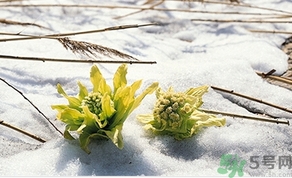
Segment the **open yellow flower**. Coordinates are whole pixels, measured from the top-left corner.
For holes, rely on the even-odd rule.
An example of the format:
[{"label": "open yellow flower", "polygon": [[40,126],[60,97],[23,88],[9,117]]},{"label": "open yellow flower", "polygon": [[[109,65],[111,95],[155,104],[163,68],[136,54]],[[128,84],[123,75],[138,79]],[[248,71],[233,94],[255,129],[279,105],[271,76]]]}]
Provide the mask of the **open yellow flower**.
[{"label": "open yellow flower", "polygon": [[156,91],[156,97],[157,99],[152,114],[142,114],[137,116],[137,119],[142,123],[147,124],[143,127],[147,130],[152,130],[156,134],[166,134],[174,136],[175,139],[181,140],[192,136],[200,131],[202,127],[219,126],[224,126],[226,121],[225,118],[218,118],[214,115],[205,113],[198,110],[198,109],[203,103],[202,98],[203,94],[207,92],[209,86],[202,86],[195,88],[191,88],[184,92],[175,92],[171,86],[165,93],[160,87]]},{"label": "open yellow flower", "polygon": [[88,153],[90,153],[88,146],[92,138],[101,139],[110,139],[118,148],[123,149],[123,138],[121,133],[124,122],[134,109],[137,108],[146,95],[154,92],[158,86],[158,82],[154,82],[139,95],[135,98],[135,94],[142,84],[142,80],[135,81],[132,85],[128,86],[126,77],[127,71],[127,64],[123,64],[117,69],[113,79],[113,91],[111,88],[106,82],[100,71],[96,65],[91,66],[90,79],[93,86],[93,90],[89,92],[85,86],[80,82],[78,82],[79,90],[79,94],[76,96],[68,96],[59,83],[57,86],[58,93],[64,96],[68,101],[68,105],[51,105],[52,109],[58,110],[57,119],[58,119],[67,124],[64,133],[64,137],[68,139],[75,139],[70,132],[74,131],[79,134],[79,139],[81,148]]}]

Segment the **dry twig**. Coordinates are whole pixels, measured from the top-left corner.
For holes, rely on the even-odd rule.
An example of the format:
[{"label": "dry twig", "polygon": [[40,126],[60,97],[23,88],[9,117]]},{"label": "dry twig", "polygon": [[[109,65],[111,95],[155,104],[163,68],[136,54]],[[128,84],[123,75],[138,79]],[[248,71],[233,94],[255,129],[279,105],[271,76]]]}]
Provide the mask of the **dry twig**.
[{"label": "dry twig", "polygon": [[[118,19],[129,16],[134,14],[139,13],[147,9],[141,9],[141,10],[130,13],[122,16],[115,17],[114,19]],[[154,4],[149,7],[149,9],[153,9],[154,7],[159,5],[163,3],[164,3],[165,0],[160,0],[159,2]],[[144,4],[148,4],[154,2],[151,0],[149,1],[148,1]]]},{"label": "dry twig", "polygon": [[260,72],[256,72],[258,75],[264,78],[268,78],[282,82],[289,84],[291,84],[292,86],[292,80],[288,78],[277,76],[272,75],[268,75],[264,73]]},{"label": "dry twig", "polygon": [[217,90],[223,92],[224,92],[238,96],[254,101],[270,106],[276,108],[287,112],[292,113],[292,110],[287,108],[282,107],[268,102],[255,98],[249,96],[234,92],[233,90],[228,90],[214,86],[211,86],[212,89]]},{"label": "dry twig", "polygon": [[23,93],[13,86],[3,79],[1,77],[0,80],[2,81],[7,85],[13,89],[17,92],[26,100],[42,115],[58,132],[63,136],[63,133],[50,121],[48,117],[35,106]]},{"label": "dry twig", "polygon": [[261,33],[270,33],[277,34],[275,33],[282,34],[292,34],[292,32],[287,31],[275,30],[264,30],[250,29],[246,29],[250,31],[250,32]]},{"label": "dry twig", "polygon": [[17,25],[28,26],[26,25],[31,26],[35,26],[41,28],[48,29],[48,28],[34,23],[24,22],[15,21],[4,19],[0,19],[0,23],[12,25]]},{"label": "dry twig", "polygon": [[81,63],[121,63],[138,64],[156,64],[156,61],[121,61],[103,60],[93,60],[87,59],[89,60],[85,60],[79,59],[81,60],[71,59],[67,59],[49,58],[32,57],[16,56],[4,55],[0,55],[0,58],[5,59],[23,60],[29,60],[36,61],[47,62],[45,61],[52,62],[58,62]]},{"label": "dry twig", "polygon": [[239,117],[241,118],[254,120],[266,122],[270,122],[280,124],[285,124],[289,125],[289,121],[287,120],[272,119],[261,117],[250,116],[237,114],[233,113],[224,112],[220,111],[209,110],[205,109],[200,109],[201,111],[213,114],[219,114],[227,116],[235,117]]},{"label": "dry twig", "polygon": [[123,30],[121,29],[137,28],[146,26],[159,25],[156,23],[151,23],[147,24],[144,24],[140,25],[134,24],[136,25],[129,25],[115,26],[107,28],[94,30],[86,31],[75,32],[63,33],[47,35],[38,36],[28,35],[21,35],[26,37],[14,38],[0,39],[0,42],[4,42],[22,40],[40,39],[44,38],[47,39],[56,39],[62,37],[66,37],[70,36],[86,34],[103,32],[110,31]]},{"label": "dry twig", "polygon": [[4,122],[3,120],[0,120],[0,125],[2,125],[17,131],[30,137],[34,139],[43,143],[46,142],[45,140],[28,132],[25,131],[17,127],[16,127]]},{"label": "dry twig", "polygon": [[[221,1],[204,0],[203,4],[204,3],[217,4],[229,5],[233,6],[237,6],[247,8],[251,8],[264,10],[276,12],[280,13],[289,14],[290,14],[291,16],[292,12],[289,12],[281,10],[275,9],[264,7],[256,6],[248,4],[240,3],[233,3]],[[194,2],[202,2],[202,0],[191,0]],[[179,0],[168,0],[171,1],[181,1]]]},{"label": "dry twig", "polygon": [[236,20],[222,19],[189,19],[192,21],[208,22],[225,23],[284,23],[289,24],[287,23],[292,23],[292,21],[287,20],[283,21],[282,19],[282,21],[278,20],[251,20],[253,19],[249,20],[238,20],[240,19]]},{"label": "dry twig", "polygon": [[[229,12],[211,11],[206,11],[190,9],[186,9],[166,8],[160,8],[156,7],[157,5],[149,7],[128,6],[116,5],[89,5],[83,4],[85,5],[79,4],[27,4],[23,5],[17,4],[10,4],[12,5],[7,5],[7,7],[63,7],[68,8],[72,7],[79,8],[100,8],[119,9],[128,9],[139,10],[133,13],[135,13],[147,10],[162,11],[171,11],[180,12],[199,13],[219,14],[225,14],[244,15],[257,15],[261,16],[265,15],[274,16],[280,15],[285,17],[289,17],[292,15],[285,15],[277,13],[271,14],[273,13],[268,13],[248,12],[241,12],[233,11]],[[5,7],[5,5],[0,5],[0,7]],[[118,18],[120,17],[115,17]]]}]

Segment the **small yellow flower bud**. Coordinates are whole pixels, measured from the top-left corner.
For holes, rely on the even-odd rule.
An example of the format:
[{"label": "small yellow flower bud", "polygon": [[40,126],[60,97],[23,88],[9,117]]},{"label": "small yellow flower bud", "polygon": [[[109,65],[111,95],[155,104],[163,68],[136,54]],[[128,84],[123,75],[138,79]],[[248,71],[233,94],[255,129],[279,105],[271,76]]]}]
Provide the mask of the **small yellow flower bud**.
[{"label": "small yellow flower bud", "polygon": [[186,103],[182,109],[183,112],[188,113],[192,112],[192,106],[188,103]]},{"label": "small yellow flower bud", "polygon": [[82,104],[80,105],[84,106],[87,106],[90,112],[91,112],[97,115],[102,111],[101,105],[101,101],[102,95],[98,92],[92,92],[87,95],[89,96],[84,97],[83,101],[82,99]]},{"label": "small yellow flower bud", "polygon": [[167,107],[165,111],[165,112],[169,114],[172,113],[172,108],[171,107]]},{"label": "small yellow flower bud", "polygon": [[174,129],[175,129],[179,127],[179,123],[177,122],[173,122],[171,126],[173,130]]},{"label": "small yellow flower bud", "polygon": [[162,112],[160,115],[162,119],[163,119],[167,120],[168,118],[168,114],[166,112]]},{"label": "small yellow flower bud", "polygon": [[178,102],[175,102],[172,106],[172,108],[175,112],[179,107],[179,106]]}]

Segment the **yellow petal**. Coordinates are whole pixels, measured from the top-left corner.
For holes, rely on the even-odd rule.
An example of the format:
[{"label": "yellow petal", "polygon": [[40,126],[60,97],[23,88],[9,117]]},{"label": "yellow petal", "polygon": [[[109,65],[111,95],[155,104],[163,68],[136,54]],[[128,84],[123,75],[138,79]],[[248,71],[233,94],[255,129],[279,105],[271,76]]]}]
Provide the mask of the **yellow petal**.
[{"label": "yellow petal", "polygon": [[158,82],[155,82],[153,83],[147,88],[136,98],[134,103],[132,107],[129,112],[130,113],[136,108],[140,105],[141,101],[143,100],[146,95],[151,94],[156,90],[159,84]]},{"label": "yellow petal", "polygon": [[66,92],[65,92],[60,84],[57,84],[57,89],[58,93],[62,95],[67,99],[69,103],[69,107],[76,109],[79,109],[80,104],[81,106],[81,101],[77,98],[76,97],[68,96]]},{"label": "yellow petal", "polygon": [[103,94],[107,92],[107,93],[111,93],[111,89],[109,85],[106,84],[106,81],[102,75],[100,71],[96,65],[93,65],[91,69],[90,75],[90,79],[93,85],[93,92],[99,92]]},{"label": "yellow petal", "polygon": [[146,124],[154,120],[153,114],[141,114],[137,116],[137,121],[138,119],[141,123],[145,123]]},{"label": "yellow petal", "polygon": [[116,111],[112,103],[111,104],[111,99],[109,95],[107,94],[106,93],[103,97],[101,103],[102,101],[102,111],[106,118],[110,118]]},{"label": "yellow petal", "polygon": [[114,89],[114,93],[116,92],[118,88],[126,86],[127,82],[126,76],[127,72],[127,65],[125,64],[121,64],[123,65],[120,65],[115,74],[113,80]]},{"label": "yellow petal", "polygon": [[79,90],[79,95],[78,96],[79,100],[81,100],[82,101],[85,97],[86,96],[88,95],[88,91],[86,87],[80,82],[78,82]]},{"label": "yellow petal", "polygon": [[120,149],[122,149],[124,145],[123,142],[123,138],[121,133],[123,125],[124,124],[120,124],[118,125],[112,129],[108,131],[109,130],[105,130],[106,135],[110,138],[115,145]]}]

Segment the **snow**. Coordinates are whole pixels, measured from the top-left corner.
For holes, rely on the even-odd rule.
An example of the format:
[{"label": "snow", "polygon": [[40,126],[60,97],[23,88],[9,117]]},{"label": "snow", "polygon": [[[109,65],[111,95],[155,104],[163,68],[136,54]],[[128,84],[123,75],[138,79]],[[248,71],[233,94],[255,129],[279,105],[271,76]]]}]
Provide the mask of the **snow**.
[{"label": "snow", "polygon": [[[292,91],[269,83],[256,74],[256,71],[265,72],[275,69],[277,75],[283,74],[288,68],[288,57],[279,47],[288,36],[283,34],[253,33],[247,29],[286,30],[291,29],[291,24],[221,23],[190,21],[199,18],[243,19],[247,16],[179,12],[171,11],[144,11],[118,19],[114,18],[137,10],[129,9],[44,7],[2,7],[1,11],[2,17],[11,20],[36,23],[49,28],[49,30],[31,26],[7,25],[1,24],[0,31],[4,32],[39,35],[101,29],[113,26],[159,22],[164,25],[151,26],[98,33],[70,36],[70,39],[89,42],[116,49],[144,61],[156,61],[156,64],[128,64],[128,84],[143,78],[143,85],[140,91],[156,80],[164,90],[171,86],[177,91],[184,91],[191,87],[203,85],[215,86],[231,90],[289,108],[292,102]],[[155,100],[155,94],[146,96],[142,103],[128,118],[124,124],[123,133],[125,147],[121,150],[109,141],[93,141],[90,145],[91,154],[87,154],[80,148],[77,140],[71,141],[64,139],[27,100],[3,82],[0,82],[0,120],[23,129],[46,140],[44,144],[0,125],[0,176],[213,176],[228,177],[217,172],[220,165],[220,159],[223,154],[237,155],[246,162],[244,169],[244,176],[291,176],[291,170],[286,167],[278,168],[279,157],[291,155],[292,148],[291,135],[291,126],[224,116],[227,122],[225,127],[209,127],[193,137],[182,141],[177,141],[168,136],[154,136],[144,130],[135,115],[151,113]],[[68,102],[57,93],[56,86],[59,82],[70,95],[76,95],[78,91],[77,80],[90,87],[89,73],[92,63],[74,63],[27,61],[0,58],[0,77],[19,90],[61,130],[64,131],[64,124],[55,119],[57,114],[50,106]],[[291,113],[272,107],[211,89],[203,97],[204,104],[202,108],[246,115],[255,115],[250,111],[260,111],[289,121],[292,117]],[[52,58],[80,59],[80,55],[67,51],[57,40],[47,39],[0,42],[0,55],[24,56]],[[276,13],[257,9],[193,2],[166,1],[158,8],[189,8],[200,10]],[[291,2],[274,0],[256,1],[245,0],[241,2],[290,12],[292,6]],[[91,1],[81,2],[88,4],[129,6],[142,5],[142,1],[134,0],[116,0],[114,1]],[[111,85],[113,74],[120,64],[104,64],[97,64],[107,81]],[[275,169],[270,169],[261,161],[265,155],[275,156]],[[80,1],[71,0],[63,1],[54,0],[49,3],[64,4],[81,4]],[[259,156],[259,168],[252,169],[251,156]],[[23,1],[22,4],[46,3],[44,1]],[[1,38],[13,38],[1,34]]]}]

